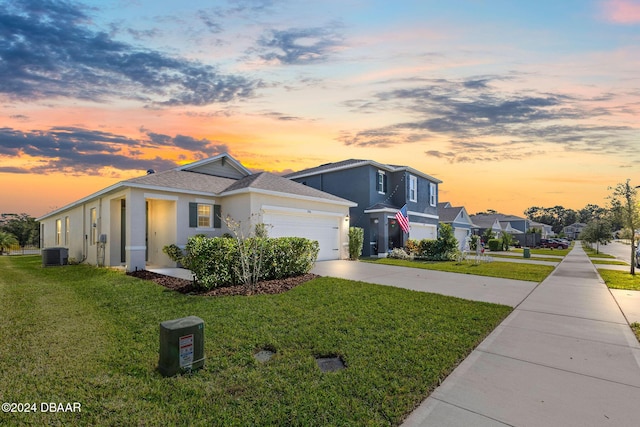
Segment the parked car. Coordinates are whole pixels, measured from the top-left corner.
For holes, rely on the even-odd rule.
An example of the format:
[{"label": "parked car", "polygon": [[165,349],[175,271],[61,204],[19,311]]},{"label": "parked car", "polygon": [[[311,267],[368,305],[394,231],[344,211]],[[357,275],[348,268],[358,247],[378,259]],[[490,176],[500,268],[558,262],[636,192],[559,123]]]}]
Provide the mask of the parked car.
[{"label": "parked car", "polygon": [[540,246],[544,248],[554,248],[567,249],[569,246],[568,242],[563,241],[560,239],[555,238],[552,238],[548,239],[541,239],[540,242]]}]

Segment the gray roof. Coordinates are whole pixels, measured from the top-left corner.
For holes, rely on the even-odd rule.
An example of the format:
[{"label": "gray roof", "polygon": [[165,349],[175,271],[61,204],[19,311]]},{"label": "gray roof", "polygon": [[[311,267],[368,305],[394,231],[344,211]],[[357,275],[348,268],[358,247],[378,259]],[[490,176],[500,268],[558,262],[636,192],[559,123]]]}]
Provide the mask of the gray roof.
[{"label": "gray roof", "polygon": [[438,215],[441,222],[447,223],[452,222],[456,219],[460,212],[464,208],[460,207],[451,207],[445,208],[438,206]]},{"label": "gray roof", "polygon": [[355,168],[367,165],[371,165],[384,170],[395,172],[405,170],[409,172],[423,177],[435,183],[442,183],[442,181],[436,178],[408,166],[393,165],[376,162],[372,160],[354,159],[349,159],[337,162],[324,164],[319,166],[295,172],[285,175],[286,178],[295,179],[307,176],[311,176],[331,171]]},{"label": "gray roof", "polygon": [[246,177],[236,181],[224,190],[223,194],[239,191],[245,189],[255,189],[296,195],[299,196],[324,199],[341,202],[350,202],[347,200],[339,197],[316,189],[296,182],[286,178],[267,172],[261,172]]},{"label": "gray roof", "polygon": [[218,194],[237,181],[233,179],[186,171],[174,170],[150,174],[148,175],[123,181],[124,184],[131,184],[144,185],[167,188],[190,191],[205,192]]}]

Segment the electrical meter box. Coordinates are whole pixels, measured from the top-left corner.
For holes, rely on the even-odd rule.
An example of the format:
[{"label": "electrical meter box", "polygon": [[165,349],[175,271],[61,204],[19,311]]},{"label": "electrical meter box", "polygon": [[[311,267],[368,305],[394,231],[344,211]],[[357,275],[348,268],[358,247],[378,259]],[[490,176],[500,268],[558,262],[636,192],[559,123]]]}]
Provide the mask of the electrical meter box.
[{"label": "electrical meter box", "polygon": [[188,316],[188,317],[166,321],[160,323],[160,350],[158,366],[159,372],[164,376],[171,376],[181,373],[201,368],[204,366],[204,321],[198,317],[194,316]]}]

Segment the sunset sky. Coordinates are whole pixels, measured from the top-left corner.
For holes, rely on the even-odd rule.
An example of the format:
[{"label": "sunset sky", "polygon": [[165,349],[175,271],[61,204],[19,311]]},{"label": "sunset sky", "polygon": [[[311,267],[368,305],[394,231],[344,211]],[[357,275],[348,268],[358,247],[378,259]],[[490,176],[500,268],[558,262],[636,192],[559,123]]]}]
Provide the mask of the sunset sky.
[{"label": "sunset sky", "polygon": [[351,0],[298,1],[294,0],[126,0],[104,1],[0,0],[0,213],[25,213],[37,217],[124,179],[227,152],[251,169],[282,173],[353,158],[410,166],[442,180],[439,200],[465,206],[470,214],[487,209],[518,215],[530,206],[581,208],[590,203],[605,206],[609,187],[628,179],[640,186],[640,0],[446,0],[385,1]]}]

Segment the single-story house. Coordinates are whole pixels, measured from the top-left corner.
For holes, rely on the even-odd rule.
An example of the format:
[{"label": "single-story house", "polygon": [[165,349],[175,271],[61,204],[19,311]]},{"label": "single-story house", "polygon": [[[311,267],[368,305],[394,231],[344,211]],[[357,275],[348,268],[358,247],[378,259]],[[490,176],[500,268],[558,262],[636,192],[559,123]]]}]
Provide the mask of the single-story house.
[{"label": "single-story house", "polygon": [[469,238],[472,234],[472,230],[475,225],[469,216],[466,210],[463,206],[454,207],[448,202],[438,203],[438,214],[441,223],[445,223],[451,225],[455,236],[458,241],[460,250],[464,250]]},{"label": "single-story house", "polygon": [[270,237],[294,236],[310,238],[319,242],[319,260],[348,258],[349,209],[356,203],[267,172],[253,173],[228,154],[220,155],[181,166],[162,172],[149,171],[145,176],[122,181],[38,218],[41,228],[41,248],[64,247],[68,249],[68,256],[80,262],[104,266],[124,266],[128,272],[149,266],[176,266],[162,250],[165,245],[174,244],[184,248],[189,237],[200,233],[214,238],[230,231],[223,220],[228,216],[241,223],[247,235],[257,223],[267,224]]},{"label": "single-story house", "polygon": [[528,219],[512,215],[498,214],[478,214],[471,216],[471,220],[475,224],[474,231],[476,234],[481,235],[489,228],[493,231],[496,238],[500,238],[502,232],[508,233],[523,246],[536,246],[536,240],[540,238],[530,234],[531,225]]}]

